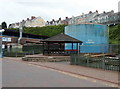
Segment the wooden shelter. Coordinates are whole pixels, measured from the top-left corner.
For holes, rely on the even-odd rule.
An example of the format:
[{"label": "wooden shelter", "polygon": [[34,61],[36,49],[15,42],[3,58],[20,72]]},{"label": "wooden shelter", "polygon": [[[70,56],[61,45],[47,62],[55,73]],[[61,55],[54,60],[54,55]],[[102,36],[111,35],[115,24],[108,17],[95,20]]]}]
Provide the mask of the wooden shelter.
[{"label": "wooden shelter", "polygon": [[[65,34],[61,33],[62,34],[59,34],[50,38],[46,39],[42,41],[43,43],[43,55],[68,55],[72,53],[78,53],[79,49],[79,45],[78,47],[79,43],[83,43],[83,42],[76,39]],[[72,44],[71,47],[71,49],[69,49],[65,50],[65,43],[69,43]],[[77,44],[76,49],[74,49],[74,43],[76,43]]]}]

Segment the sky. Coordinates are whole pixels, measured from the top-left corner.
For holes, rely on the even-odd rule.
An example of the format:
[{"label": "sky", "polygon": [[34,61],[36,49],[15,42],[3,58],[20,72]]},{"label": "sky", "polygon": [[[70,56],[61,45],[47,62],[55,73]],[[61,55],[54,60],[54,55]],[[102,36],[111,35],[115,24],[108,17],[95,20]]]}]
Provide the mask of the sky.
[{"label": "sky", "polygon": [[11,23],[19,22],[23,20],[23,19],[26,20],[27,18],[31,18],[31,16],[36,16],[36,17],[40,16],[41,17],[46,21],[48,20],[49,21],[53,19],[57,20],[61,17],[63,19],[65,19],[65,17],[79,16],[80,15],[83,13],[87,14],[90,11],[95,12],[97,9],[99,13],[103,13],[101,12],[105,11],[107,12],[113,10],[116,12],[118,12],[118,4],[119,0],[0,0],[0,22],[1,24],[4,20],[8,25]]}]

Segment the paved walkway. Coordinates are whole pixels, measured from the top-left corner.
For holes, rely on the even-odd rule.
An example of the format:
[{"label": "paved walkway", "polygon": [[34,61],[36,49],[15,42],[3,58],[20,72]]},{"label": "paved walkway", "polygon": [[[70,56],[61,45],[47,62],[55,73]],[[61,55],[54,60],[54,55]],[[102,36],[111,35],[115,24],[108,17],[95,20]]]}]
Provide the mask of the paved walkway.
[{"label": "paved walkway", "polygon": [[[118,83],[118,72],[114,71],[111,71],[99,69],[86,67],[78,66],[74,65],[70,65],[69,62],[63,62],[65,63],[59,62],[27,62],[35,65],[37,65],[50,68],[55,69],[62,71],[71,73],[84,76],[87,77],[96,79],[109,82],[116,84],[114,83]],[[22,58],[14,58],[6,57],[2,59],[8,59],[17,61],[24,62],[20,59]]]}]

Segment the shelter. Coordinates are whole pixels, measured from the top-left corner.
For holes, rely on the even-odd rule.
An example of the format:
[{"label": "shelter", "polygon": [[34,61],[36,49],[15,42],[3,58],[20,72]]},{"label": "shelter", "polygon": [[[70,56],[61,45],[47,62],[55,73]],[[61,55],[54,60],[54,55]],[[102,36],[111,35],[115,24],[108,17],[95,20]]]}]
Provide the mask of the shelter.
[{"label": "shelter", "polygon": [[[42,41],[43,43],[43,55],[68,55],[72,53],[78,53],[79,51],[80,50],[78,45],[80,45],[78,44],[83,42],[72,37],[62,33],[60,34],[59,34],[50,38],[46,39]],[[71,44],[71,48],[73,49],[69,49],[65,50],[65,43],[70,43]],[[77,44],[76,49],[73,44],[76,43]]]}]

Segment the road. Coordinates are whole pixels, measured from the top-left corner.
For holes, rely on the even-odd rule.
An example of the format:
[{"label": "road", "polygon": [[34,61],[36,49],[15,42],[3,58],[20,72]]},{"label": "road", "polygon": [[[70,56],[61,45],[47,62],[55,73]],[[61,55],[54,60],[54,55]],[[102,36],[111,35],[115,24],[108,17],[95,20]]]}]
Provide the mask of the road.
[{"label": "road", "polygon": [[65,73],[64,73],[47,68],[35,66],[36,65],[32,65],[25,63],[18,62],[11,60],[3,60],[2,65],[2,86],[5,87],[111,87],[102,83],[92,81],[85,79],[81,77],[70,76],[72,75]]}]

